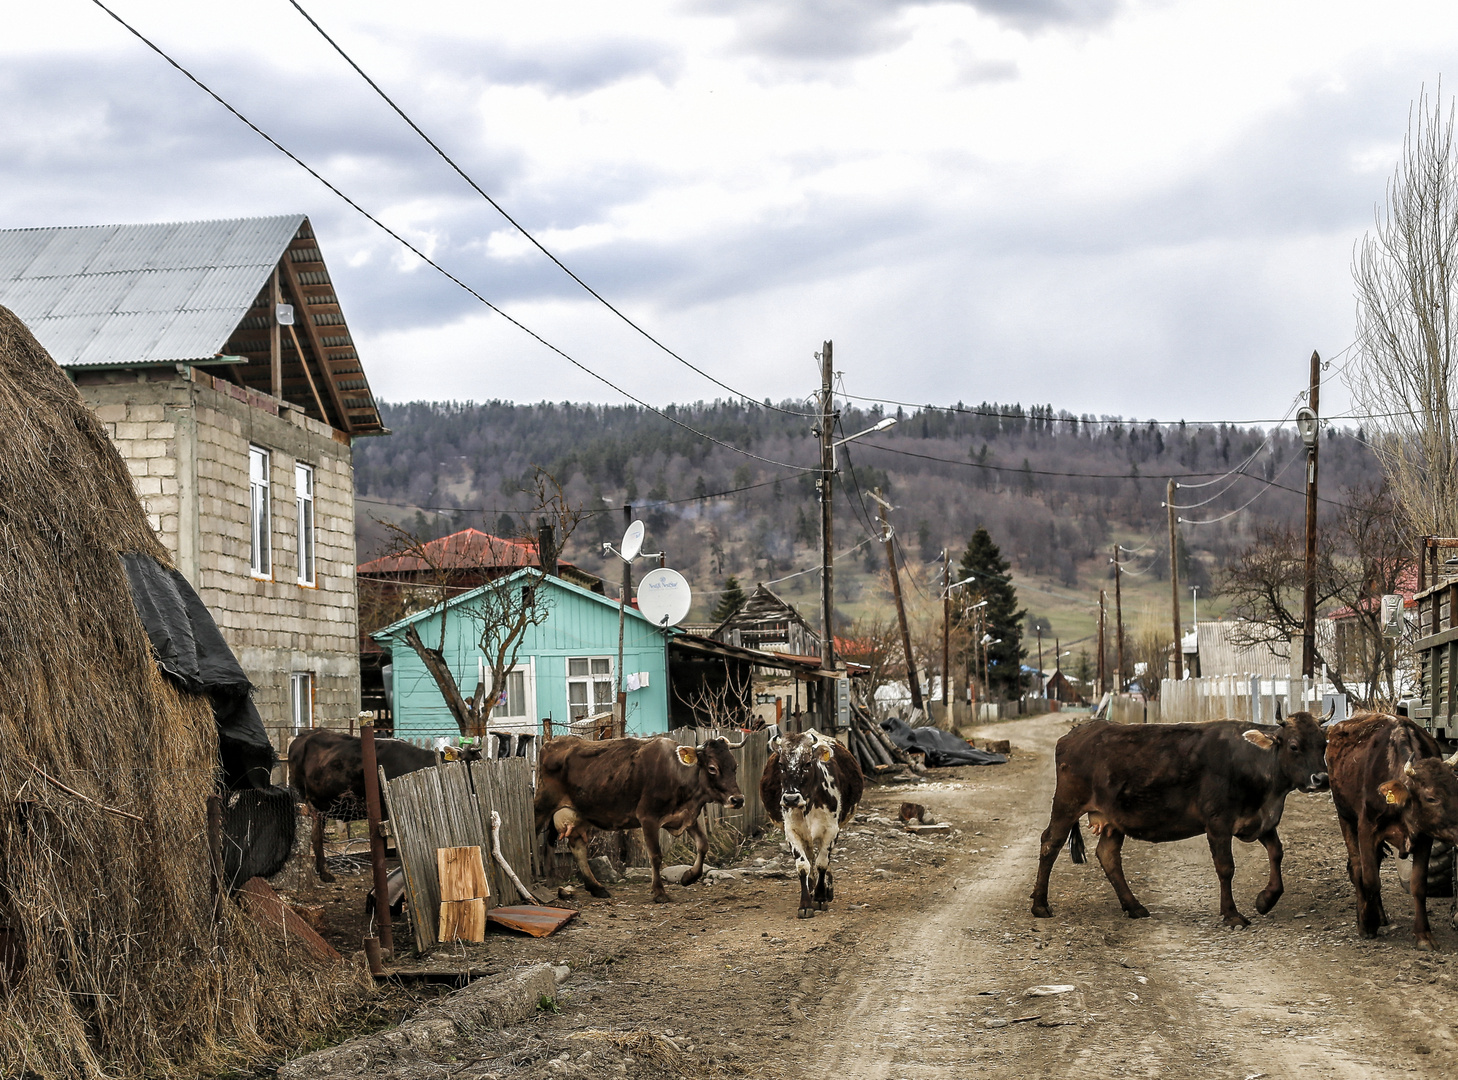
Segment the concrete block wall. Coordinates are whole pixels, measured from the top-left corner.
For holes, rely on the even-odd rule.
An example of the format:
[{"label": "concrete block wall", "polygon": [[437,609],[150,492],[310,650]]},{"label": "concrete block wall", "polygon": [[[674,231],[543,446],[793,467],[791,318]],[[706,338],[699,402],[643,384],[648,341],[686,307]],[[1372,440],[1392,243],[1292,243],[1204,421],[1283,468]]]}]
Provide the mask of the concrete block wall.
[{"label": "concrete block wall", "polygon": [[[166,368],[77,378],[78,387],[123,455],[150,521],[180,570],[197,589],[255,687],[254,699],[266,724],[273,730],[291,723],[290,675],[307,671],[314,676],[313,716],[317,726],[348,727],[357,717],[360,693],[355,582],[352,450],[347,437],[271,397],[212,377],[198,370]],[[255,578],[250,571],[249,445],[270,451],[272,572],[268,579]],[[298,584],[295,462],[311,465],[315,471],[315,586]]]}]

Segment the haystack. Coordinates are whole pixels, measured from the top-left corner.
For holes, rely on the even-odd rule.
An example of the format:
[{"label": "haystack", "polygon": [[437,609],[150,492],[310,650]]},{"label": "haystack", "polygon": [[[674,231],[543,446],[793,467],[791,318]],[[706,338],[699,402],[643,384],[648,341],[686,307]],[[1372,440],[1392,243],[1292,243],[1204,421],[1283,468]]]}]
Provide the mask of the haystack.
[{"label": "haystack", "polygon": [[0,1075],[139,1077],[213,1068],[293,1043],[330,1021],[340,1003],[342,979],[253,921],[230,901],[215,905],[206,834],[206,801],[220,783],[219,744],[212,702],[163,678],[129,590],[121,556],[136,553],[169,564],[133,491],[124,463],[65,375],[12,313],[0,307],[0,766]]}]

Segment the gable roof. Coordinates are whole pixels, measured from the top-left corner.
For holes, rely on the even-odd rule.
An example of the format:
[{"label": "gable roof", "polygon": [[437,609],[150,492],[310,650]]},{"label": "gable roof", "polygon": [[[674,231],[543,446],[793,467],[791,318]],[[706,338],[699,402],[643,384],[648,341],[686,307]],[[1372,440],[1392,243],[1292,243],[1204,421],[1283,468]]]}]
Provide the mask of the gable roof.
[{"label": "gable roof", "polygon": [[763,584],[758,584],[753,592],[728,616],[722,621],[711,636],[716,636],[728,629],[749,629],[759,624],[789,621],[797,622],[818,640],[818,633],[793,606]]},{"label": "gable roof", "polygon": [[[530,538],[502,538],[471,527],[424,543],[425,555],[386,555],[359,565],[356,570],[357,576],[402,579],[438,571],[462,571],[469,581],[470,572],[487,575],[491,572],[541,566],[538,541]],[[559,574],[576,584],[588,587],[601,586],[601,579],[558,557]]]},{"label": "gable roof", "polygon": [[[529,575],[533,581],[547,584],[617,611],[619,606],[617,601],[563,579],[525,568],[510,575],[504,580],[509,582]],[[442,609],[437,605],[405,617],[371,634],[372,639],[382,642],[391,639],[406,626],[435,616]],[[447,609],[455,608],[470,601],[488,589],[500,586],[503,579],[498,579],[451,598],[444,604]],[[626,617],[638,619],[654,629],[662,629],[654,624],[633,605],[629,604],[624,609]],[[673,634],[678,633],[674,628],[668,628]]]},{"label": "gable roof", "polygon": [[296,327],[281,334],[285,400],[350,435],[382,432],[383,427],[306,215],[290,215],[213,221],[0,230],[0,303],[15,312],[62,368],[91,369],[186,363],[230,366],[233,381],[271,394],[272,274],[278,269],[281,299],[294,305]]}]

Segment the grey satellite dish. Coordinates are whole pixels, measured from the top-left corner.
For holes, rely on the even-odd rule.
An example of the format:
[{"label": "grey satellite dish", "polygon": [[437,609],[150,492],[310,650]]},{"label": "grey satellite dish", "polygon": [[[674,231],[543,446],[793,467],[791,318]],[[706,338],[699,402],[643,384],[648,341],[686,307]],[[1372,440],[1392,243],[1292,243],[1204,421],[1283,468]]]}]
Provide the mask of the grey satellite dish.
[{"label": "grey satellite dish", "polygon": [[624,561],[631,562],[641,553],[644,536],[644,526],[641,520],[634,520],[629,526],[625,532],[621,543],[620,556]]},{"label": "grey satellite dish", "polygon": [[639,611],[656,627],[676,626],[688,615],[692,600],[691,589],[686,579],[676,570],[660,568],[648,572],[639,584],[637,595]]}]

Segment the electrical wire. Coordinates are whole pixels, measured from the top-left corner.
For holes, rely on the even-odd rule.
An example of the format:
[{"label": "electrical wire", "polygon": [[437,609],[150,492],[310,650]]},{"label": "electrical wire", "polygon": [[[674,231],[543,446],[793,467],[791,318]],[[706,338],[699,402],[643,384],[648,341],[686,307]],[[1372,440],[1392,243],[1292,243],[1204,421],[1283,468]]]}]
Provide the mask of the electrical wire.
[{"label": "electrical wire", "polygon": [[[824,568],[818,565],[803,570],[797,571],[779,578],[760,583],[766,585],[774,584],[807,574],[819,572]],[[868,536],[859,543],[850,548],[835,554],[833,559],[837,560],[848,556],[872,542],[874,538]]]},{"label": "electrical wire", "polygon": [[100,0],[91,0],[94,4],[171,66],[281,153],[307,172],[338,198],[429,266],[511,324],[577,368],[645,409],[700,438],[746,457],[784,468],[797,469],[802,467],[767,458],[735,446],[699,430],[637,397],[555,345],[500,308],[381,221],[253,122]]},{"label": "electrical wire", "polygon": [[710,374],[670,348],[599,293],[548,249],[470,176],[379,86],[297,0],[288,1],[298,12],[375,92],[448,166],[540,252],[604,307],[664,353],[716,385],[740,398],[766,408],[796,416],[812,416],[816,414],[796,412],[751,397]]},{"label": "electrical wire", "polygon": [[[1216,518],[1202,520],[1188,519],[1181,517],[1177,517],[1178,523],[1196,525],[1206,525],[1221,522],[1241,512],[1247,508],[1268,491],[1270,487],[1277,487],[1274,481],[1266,482],[1268,486],[1261,489],[1246,502],[1233,510]],[[1295,461],[1300,460],[1299,454],[1292,457],[1277,475],[1277,478],[1284,475]]]},{"label": "electrical wire", "polygon": [[1164,480],[1184,477],[1217,475],[1223,477],[1230,474],[1194,471],[1181,473],[1102,474],[1030,469],[986,464],[973,461],[923,454],[862,440],[861,445],[891,453],[926,460],[1018,476],[1028,475],[1109,480]]}]

